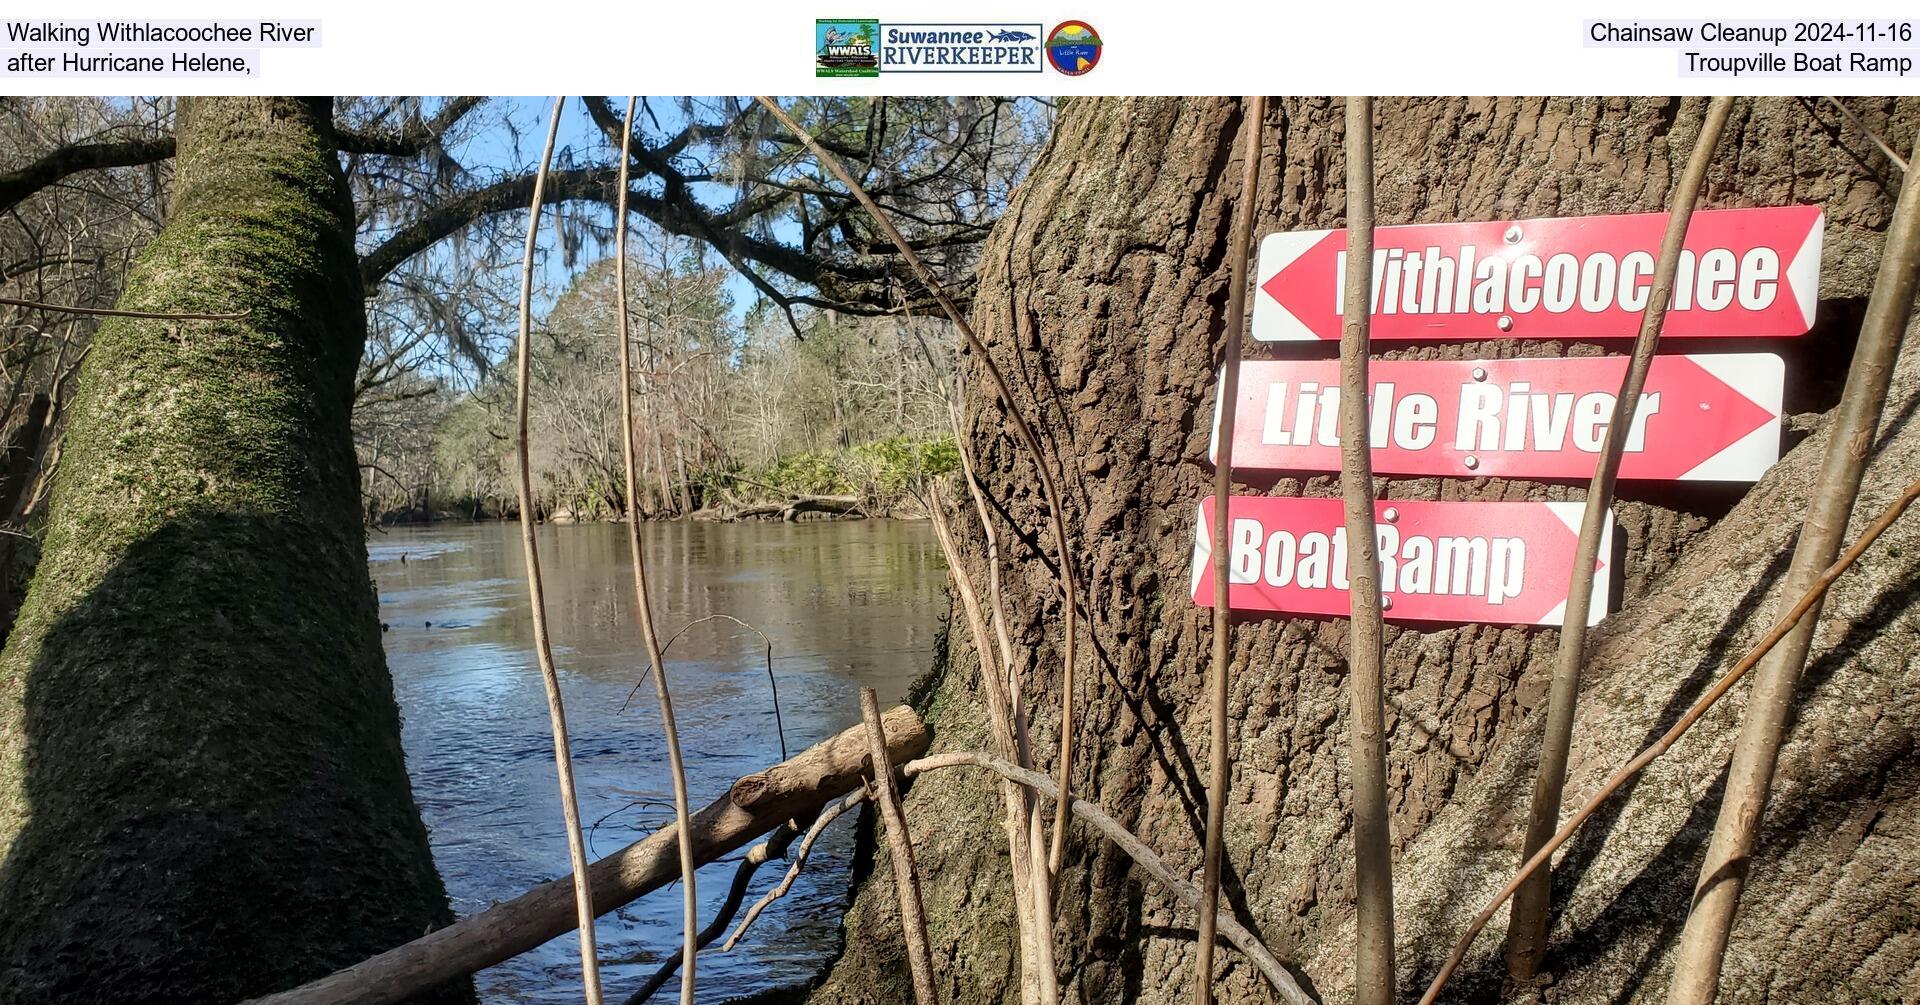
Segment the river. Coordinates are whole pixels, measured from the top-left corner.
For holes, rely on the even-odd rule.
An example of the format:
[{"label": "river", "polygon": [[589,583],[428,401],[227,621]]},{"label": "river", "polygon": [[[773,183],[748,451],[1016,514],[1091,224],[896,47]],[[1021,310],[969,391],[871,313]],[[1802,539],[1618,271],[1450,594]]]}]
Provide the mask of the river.
[{"label": "river", "polygon": [[[465,917],[569,871],[543,687],[535,661],[518,526],[505,523],[397,529],[371,536],[370,553],[412,782],[456,913]],[[708,614],[733,614],[770,637],[787,749],[796,752],[859,721],[857,687],[874,686],[884,704],[898,701],[929,664],[943,597],[943,564],[928,526],[890,521],[782,524],[654,523],[642,529],[663,637]],[[610,853],[672,820],[671,788],[652,683],[635,692],[644,662],[622,524],[543,527],[538,536],[551,633],[568,716],[582,816],[592,858]],[[723,794],[734,778],[782,759],[762,641],[725,620],[688,629],[666,654],[695,810]],[[822,839],[794,890],[760,920],[735,952],[700,955],[700,1002],[717,1002],[806,980],[837,947],[853,837],[849,817]],[[600,919],[598,934],[607,1000],[621,1001],[680,945],[681,894],[676,884]],[[483,1003],[579,1002],[578,940],[571,933],[476,977]],[[703,924],[718,910],[735,866],[713,863],[699,874]],[[761,868],[748,901],[778,880],[784,862]],[[655,999],[673,1001],[677,981]]]}]

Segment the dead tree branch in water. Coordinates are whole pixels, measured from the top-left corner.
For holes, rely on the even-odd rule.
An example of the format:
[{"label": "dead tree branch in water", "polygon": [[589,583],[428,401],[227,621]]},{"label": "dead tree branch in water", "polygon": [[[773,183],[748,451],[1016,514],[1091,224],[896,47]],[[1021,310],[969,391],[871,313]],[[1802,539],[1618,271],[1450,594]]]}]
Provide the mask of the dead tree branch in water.
[{"label": "dead tree branch in water", "polygon": [[891,847],[889,858],[894,876],[908,958],[917,1005],[938,1005],[927,926],[910,833],[887,753],[887,741],[875,690],[863,687],[860,691],[860,703],[871,750],[872,774],[876,791],[876,805]]},{"label": "dead tree branch in water", "polygon": [[[1201,896],[1196,887],[1179,877],[1149,845],[1095,805],[1076,797],[1070,809],[1104,835],[1169,890],[1189,909],[1198,910]],[[1218,932],[1249,958],[1287,1005],[1318,1005],[1315,999],[1307,993],[1271,952],[1229,912],[1220,912],[1217,920]],[[938,754],[911,761],[902,767],[902,774],[910,778],[929,771],[960,766],[982,768],[1012,779],[1049,799],[1058,800],[1058,787],[1047,776],[978,751],[957,751]]]},{"label": "dead tree branch in water", "polygon": [[564,98],[556,98],[532,196],[522,266],[516,395],[519,513],[532,616],[535,649],[546,693],[573,880],[585,996],[588,1005],[602,1003],[594,929],[593,897],[575,789],[563,700],[551,650],[535,533],[530,469],[529,400],[531,305],[535,255],[546,173],[550,167]]},{"label": "dead tree branch in water", "polygon": [[[986,346],[910,244],[850,172],[811,133],[801,128],[770,97],[760,96],[755,99],[812,151],[817,159],[846,186],[906,260],[921,284],[932,294],[983,364],[1022,446],[1032,457],[1047,505],[1049,520],[1058,550],[1058,582],[1064,606],[1060,740],[1058,774],[1061,791],[1070,794],[1074,727],[1074,691],[1078,596],[1074,559],[1066,530],[1064,505],[1051,469],[1033,429],[1013,399],[1010,383]],[[1049,857],[1049,874],[1059,871],[1064,848],[1065,814],[1056,817]]]},{"label": "dead tree branch in water", "polygon": [[748,504],[731,511],[730,518],[737,520],[764,517],[776,517],[783,522],[793,522],[806,513],[822,513],[836,516],[861,513],[863,500],[858,495],[825,495],[801,494],[792,496],[786,501]]},{"label": "dead tree branch in water", "polygon": [[626,267],[628,175],[635,98],[629,97],[624,121],[616,216],[615,273],[619,339],[618,349],[627,525],[636,606],[655,685],[672,782],[682,871],[684,947],[682,957],[681,1004],[694,1005],[699,936],[695,862],[690,824],[691,811],[683,759],[664,658],[652,610],[639,525],[637,460]]},{"label": "dead tree branch in water", "polygon": [[[784,856],[788,847],[799,834],[795,821],[787,820],[765,840],[751,848],[738,865],[726,898],[716,915],[698,934],[697,949],[704,950],[724,932],[738,912],[751,881],[760,867],[767,862]],[[661,989],[681,967],[686,955],[684,950],[667,959],[643,985],[625,999],[624,1005],[642,1005]]]},{"label": "dead tree branch in water", "polygon": [[1475,937],[1483,930],[1500,906],[1545,865],[1601,805],[1656,758],[1663,754],[1818,605],[1830,587],[1920,496],[1920,480],[1911,484],[1839,559],[1827,567],[1772,629],[1662,736],[1621,768],[1525,863],[1513,879],[1494,896],[1473,919],[1421,999],[1419,1005],[1433,1005],[1443,987],[1462,962]]},{"label": "dead tree branch in water", "polygon": [[793,884],[804,869],[813,847],[828,825],[849,810],[872,798],[873,794],[870,788],[863,788],[824,808],[814,819],[804,836],[787,871],[780,882],[765,894],[750,907],[724,945],[721,951],[732,951],[749,928],[767,908],[790,891]]},{"label": "dead tree branch in water", "polygon": [[[1349,606],[1350,744],[1353,784],[1356,903],[1355,998],[1357,1005],[1392,1005],[1395,987],[1393,881],[1386,769],[1384,646],[1368,414],[1370,327],[1373,299],[1369,269],[1356,268],[1346,273],[1341,348],[1341,483],[1349,563]],[[1347,243],[1349,262],[1372,262],[1374,243],[1372,113],[1371,97],[1353,96],[1346,98],[1345,131]],[[1231,427],[1223,427],[1222,442],[1231,437]],[[1225,591],[1217,593],[1216,604],[1225,604]]]},{"label": "dead tree branch in water", "polygon": [[[1699,873],[1671,984],[1669,1005],[1706,1005],[1716,998],[1723,959],[1768,799],[1780,750],[1793,716],[1795,696],[1812,644],[1821,606],[1817,599],[1806,617],[1758,670],[1735,746],[1716,825]],[[1806,515],[1781,591],[1790,596],[1833,559],[1844,538],[1880,423],[1920,274],[1920,182],[1908,171],[1903,182],[1843,394],[1829,437],[1816,491]]]},{"label": "dead tree branch in water", "polygon": [[[253,1005],[394,1005],[543,945],[574,927],[572,877],[563,877],[399,947],[292,990],[256,999]],[[776,765],[736,780],[728,792],[692,817],[697,862],[713,863],[791,819],[804,819],[863,785],[872,762],[864,725],[857,725]],[[679,879],[676,823],[663,828],[590,866],[595,914],[610,912]],[[899,705],[884,716],[889,763],[902,764],[924,753],[932,741],[928,728],[913,710]]]},{"label": "dead tree branch in water", "polygon": [[[1212,564],[1215,602],[1212,614],[1212,654],[1210,690],[1210,761],[1197,938],[1194,998],[1196,1005],[1211,1005],[1215,920],[1219,898],[1227,789],[1231,782],[1228,716],[1229,709],[1232,617],[1228,601],[1230,548],[1216,548]],[[1218,386],[1213,532],[1215,541],[1230,541],[1228,513],[1232,482],[1233,431],[1237,407],[1248,271],[1265,109],[1265,96],[1249,98],[1244,127],[1242,184],[1230,239],[1229,297],[1225,324],[1221,382]]]}]

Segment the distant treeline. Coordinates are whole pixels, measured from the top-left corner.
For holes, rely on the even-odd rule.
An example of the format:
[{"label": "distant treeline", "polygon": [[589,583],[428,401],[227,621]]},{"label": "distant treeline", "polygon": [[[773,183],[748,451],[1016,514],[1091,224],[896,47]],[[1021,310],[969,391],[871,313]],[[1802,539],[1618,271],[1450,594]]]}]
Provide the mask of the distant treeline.
[{"label": "distant treeline", "polygon": [[[628,264],[641,513],[652,518],[717,515],[810,496],[858,497],[860,511],[876,515],[916,512],[910,490],[917,475],[951,470],[957,462],[938,386],[949,336],[944,322],[800,313],[795,322],[768,303],[740,313],[727,289],[728,269],[688,245],[670,245]],[[515,514],[514,373],[508,357],[465,387],[421,371],[403,374],[363,398],[356,420],[367,518],[376,522],[495,518]],[[543,518],[590,520],[619,517],[626,511],[613,261],[609,258],[584,269],[535,326],[530,367],[530,438],[536,504]]]}]

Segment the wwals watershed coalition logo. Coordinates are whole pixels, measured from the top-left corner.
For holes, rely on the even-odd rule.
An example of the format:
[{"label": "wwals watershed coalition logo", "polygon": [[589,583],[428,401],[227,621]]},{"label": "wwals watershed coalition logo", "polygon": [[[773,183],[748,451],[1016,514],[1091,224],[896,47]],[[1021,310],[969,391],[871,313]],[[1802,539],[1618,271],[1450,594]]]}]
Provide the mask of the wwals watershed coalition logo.
[{"label": "wwals watershed coalition logo", "polygon": [[879,22],[875,19],[819,19],[816,23],[816,77],[875,77],[880,73]]},{"label": "wwals watershed coalition logo", "polygon": [[1076,20],[1064,21],[1043,37],[1041,23],[890,23],[883,26],[877,19],[819,19],[816,23],[815,49],[817,77],[872,77],[884,73],[1042,73],[1041,53],[1060,73],[1075,76],[1087,73],[1099,62],[1103,41],[1088,23]]}]

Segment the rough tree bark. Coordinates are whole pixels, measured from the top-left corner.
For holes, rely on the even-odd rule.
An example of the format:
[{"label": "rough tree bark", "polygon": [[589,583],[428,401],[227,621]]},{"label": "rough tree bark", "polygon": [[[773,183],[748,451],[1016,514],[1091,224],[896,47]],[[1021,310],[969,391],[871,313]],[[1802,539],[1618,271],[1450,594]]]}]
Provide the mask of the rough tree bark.
[{"label": "rough tree bark", "polygon": [[[112,320],[99,329],[72,412],[42,560],[0,665],[0,1001],[232,1001],[301,983],[452,920],[406,775],[361,526],[348,407],[366,330],[349,195],[333,149],[330,99],[220,98],[180,100],[175,190],[168,220],[130,277],[121,307],[164,312],[248,312],[238,322]],[[431,999],[471,1000],[463,981]]]},{"label": "rough tree bark", "polygon": [[[1207,492],[1206,446],[1226,289],[1232,153],[1241,105],[1218,99],[1065,101],[1055,136],[987,246],[974,321],[1055,453],[1084,570],[1092,649],[1076,788],[1197,876],[1204,802],[1193,747],[1205,740],[1206,613],[1187,600],[1195,503]],[[1920,849],[1920,708],[1911,653],[1920,528],[1905,522],[1831,600],[1819,638],[1829,648],[1789,748],[1727,972],[1727,1002],[1920,998],[1920,888],[1906,864]],[[1387,628],[1389,791],[1395,840],[1401,984],[1422,987],[1466,919],[1514,868],[1556,637],[1554,630],[1473,626],[1417,631]],[[1620,493],[1622,608],[1593,634],[1567,789],[1574,801],[1660,731],[1762,625],[1819,461],[1817,434],[1751,490],[1628,484]],[[1247,622],[1235,634],[1235,764],[1227,838],[1226,902],[1329,1002],[1352,1001],[1352,894],[1344,619]],[[1441,99],[1381,100],[1376,152],[1378,224],[1662,210],[1706,105],[1704,99]],[[1569,850],[1558,872],[1547,1000],[1579,1003],[1656,1000],[1713,808],[1739,702],[1731,700]],[[1816,202],[1828,212],[1820,325],[1808,338],[1764,346],[1788,358],[1788,411],[1823,412],[1834,403],[1892,202],[1892,168],[1829,108],[1768,97],[1737,104],[1705,191],[1705,207]],[[907,799],[944,997],[959,1004],[1017,1000],[1018,962],[1003,849],[984,841],[1001,808],[991,779],[929,775]],[[1076,829],[1057,896],[1064,998],[1090,1002],[1181,1003],[1193,961],[1193,919],[1095,837]],[[1031,693],[1058,683],[1057,604],[1042,551],[1040,496],[989,400],[967,409],[984,485],[1025,534],[1002,545],[1017,661]],[[1271,109],[1257,232],[1341,226],[1340,103],[1309,98],[1281,100]],[[824,1004],[905,1001],[891,884],[868,880],[855,897],[846,952],[813,999]],[[941,751],[982,746],[985,732],[970,654],[952,646],[927,702]],[[1480,478],[1385,480],[1384,499],[1579,499],[1581,486]],[[1920,374],[1909,364],[1898,379],[1885,459],[1859,509],[1876,512],[1894,475],[1920,465],[1920,430],[1909,421]],[[1504,342],[1389,349],[1385,357],[1464,358],[1624,351],[1624,345]],[[1920,115],[1915,99],[1848,99],[1850,107],[1898,148],[1910,142]],[[1488,932],[1448,1001],[1500,992],[1499,932]],[[1336,497],[1337,476],[1274,479],[1239,473],[1240,490]],[[1228,949],[1221,1000],[1269,1001],[1259,978]],[[1053,750],[1055,720],[1036,721],[1035,748]],[[960,544],[980,575],[981,541]]]}]

